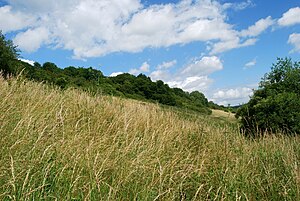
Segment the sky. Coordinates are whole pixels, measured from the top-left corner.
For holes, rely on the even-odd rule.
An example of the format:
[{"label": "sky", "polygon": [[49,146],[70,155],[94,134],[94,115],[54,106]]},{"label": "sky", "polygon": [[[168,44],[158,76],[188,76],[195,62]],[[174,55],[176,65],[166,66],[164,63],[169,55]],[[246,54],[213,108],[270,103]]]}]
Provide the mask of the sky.
[{"label": "sky", "polygon": [[153,81],[162,80],[172,87],[178,87],[190,92],[197,90],[205,94],[208,99],[216,103],[226,105],[239,105],[247,102],[253,91],[258,85],[265,73],[269,72],[272,65],[278,57],[289,57],[295,61],[300,61],[300,0],[129,0],[62,0],[58,1],[46,0],[0,0],[0,29],[7,39],[11,39],[20,50],[20,59],[31,63],[35,61],[41,63],[52,62],[62,68],[70,66],[81,67],[92,67],[101,71],[107,76],[115,76],[121,73],[130,73],[136,75],[142,73],[150,77]]}]

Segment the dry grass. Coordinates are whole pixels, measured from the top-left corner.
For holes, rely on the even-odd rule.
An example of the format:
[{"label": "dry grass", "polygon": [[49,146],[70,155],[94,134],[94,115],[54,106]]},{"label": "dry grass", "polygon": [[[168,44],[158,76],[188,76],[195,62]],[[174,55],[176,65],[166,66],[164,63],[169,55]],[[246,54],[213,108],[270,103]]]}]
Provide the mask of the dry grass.
[{"label": "dry grass", "polygon": [[237,121],[235,117],[234,113],[222,111],[223,110],[217,110],[213,109],[212,111],[212,115],[210,116],[217,118],[221,119],[219,120],[224,120],[232,122],[236,122]]},{"label": "dry grass", "polygon": [[163,110],[157,105],[105,96],[92,97],[82,91],[72,90],[62,91],[40,84],[15,79],[5,80],[0,76],[0,200],[7,200],[198,200],[299,200],[300,169],[299,165],[300,153],[299,137],[272,136],[257,140],[246,139],[238,133],[238,126],[234,123],[226,123],[207,116],[199,116]]},{"label": "dry grass", "polygon": [[213,109],[212,111],[212,115],[218,117],[234,118],[235,118],[233,113],[226,112],[221,110],[217,110]]}]

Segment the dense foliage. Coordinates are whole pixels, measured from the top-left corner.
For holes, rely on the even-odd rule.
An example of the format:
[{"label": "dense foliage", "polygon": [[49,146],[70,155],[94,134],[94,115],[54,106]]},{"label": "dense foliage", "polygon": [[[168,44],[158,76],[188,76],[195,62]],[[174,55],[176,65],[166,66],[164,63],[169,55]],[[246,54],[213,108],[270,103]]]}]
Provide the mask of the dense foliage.
[{"label": "dense foliage", "polygon": [[148,77],[142,74],[136,76],[126,73],[113,77],[105,77],[102,72],[91,67],[87,68],[80,67],[78,68],[72,66],[61,69],[53,63],[47,62],[42,65],[36,62],[33,66],[27,63],[18,60],[16,48],[11,41],[6,41],[3,35],[1,33],[1,51],[0,56],[1,62],[0,69],[6,74],[16,74],[21,71],[29,79],[56,85],[63,89],[70,87],[81,88],[93,94],[106,94],[147,101],[155,102],[166,105],[179,107],[180,108],[188,109],[207,114],[211,113],[208,101],[204,95],[197,91],[190,93],[184,91],[178,88],[171,88],[161,80],[154,82]]},{"label": "dense foliage", "polygon": [[63,89],[70,87],[81,88],[93,94],[106,94],[123,97],[146,101],[157,102],[166,105],[189,109],[208,114],[210,113],[208,102],[205,96],[201,93],[197,91],[190,93],[184,91],[178,88],[171,88],[161,80],[154,82],[148,77],[142,74],[136,76],[126,73],[113,77],[107,77],[103,75],[101,71],[93,69],[92,67],[86,68],[81,68],[83,67],[76,68],[72,66],[62,69],[58,68],[54,63],[47,62],[42,65],[35,63],[34,66],[24,63],[23,64],[26,77],[33,80],[42,81],[57,85]]},{"label": "dense foliage", "polygon": [[246,132],[248,134],[262,134],[267,131],[272,132],[282,132],[286,134],[300,134],[300,66],[300,62],[292,62],[289,58],[282,59],[278,58],[277,63],[272,65],[271,72],[266,74],[260,83],[259,89],[254,91],[254,95],[250,99],[249,103],[240,108],[237,113],[237,117],[241,118],[242,127]]},{"label": "dense foliage", "polygon": [[0,30],[0,68],[5,75],[9,73],[11,73],[15,74],[18,65],[17,58],[18,54],[17,53],[18,51],[11,40],[6,40],[4,36]]}]

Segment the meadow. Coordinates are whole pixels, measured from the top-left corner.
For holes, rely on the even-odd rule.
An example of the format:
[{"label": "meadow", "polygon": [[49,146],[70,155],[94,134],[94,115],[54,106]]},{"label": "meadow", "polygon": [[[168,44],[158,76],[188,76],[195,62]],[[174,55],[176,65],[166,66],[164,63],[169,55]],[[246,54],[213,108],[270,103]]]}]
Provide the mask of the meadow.
[{"label": "meadow", "polygon": [[275,134],[253,139],[247,138],[240,133],[237,121],[227,119],[226,115],[219,117],[181,111],[170,108],[163,108],[159,105],[109,96],[91,95],[80,90],[69,88],[64,90],[46,85],[17,78],[4,79],[0,75],[0,200],[300,200],[300,140],[298,136],[291,137]]}]

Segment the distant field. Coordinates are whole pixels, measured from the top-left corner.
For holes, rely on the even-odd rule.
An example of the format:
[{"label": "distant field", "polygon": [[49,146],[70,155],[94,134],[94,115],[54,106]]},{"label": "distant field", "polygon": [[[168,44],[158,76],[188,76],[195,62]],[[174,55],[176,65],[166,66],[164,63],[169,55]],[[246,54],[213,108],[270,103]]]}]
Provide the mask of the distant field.
[{"label": "distant field", "polygon": [[0,78],[0,200],[299,200],[300,168],[300,137],[270,136],[255,140],[245,138],[239,131],[237,122],[231,114],[215,110],[210,117],[167,109],[161,109],[159,105],[107,96],[92,97],[82,91],[70,89],[63,91],[38,83],[14,79],[6,80]]},{"label": "distant field", "polygon": [[236,120],[234,114],[229,112],[227,112],[220,110],[212,110],[212,115],[213,117],[217,117],[224,118],[230,121],[234,121]]}]

